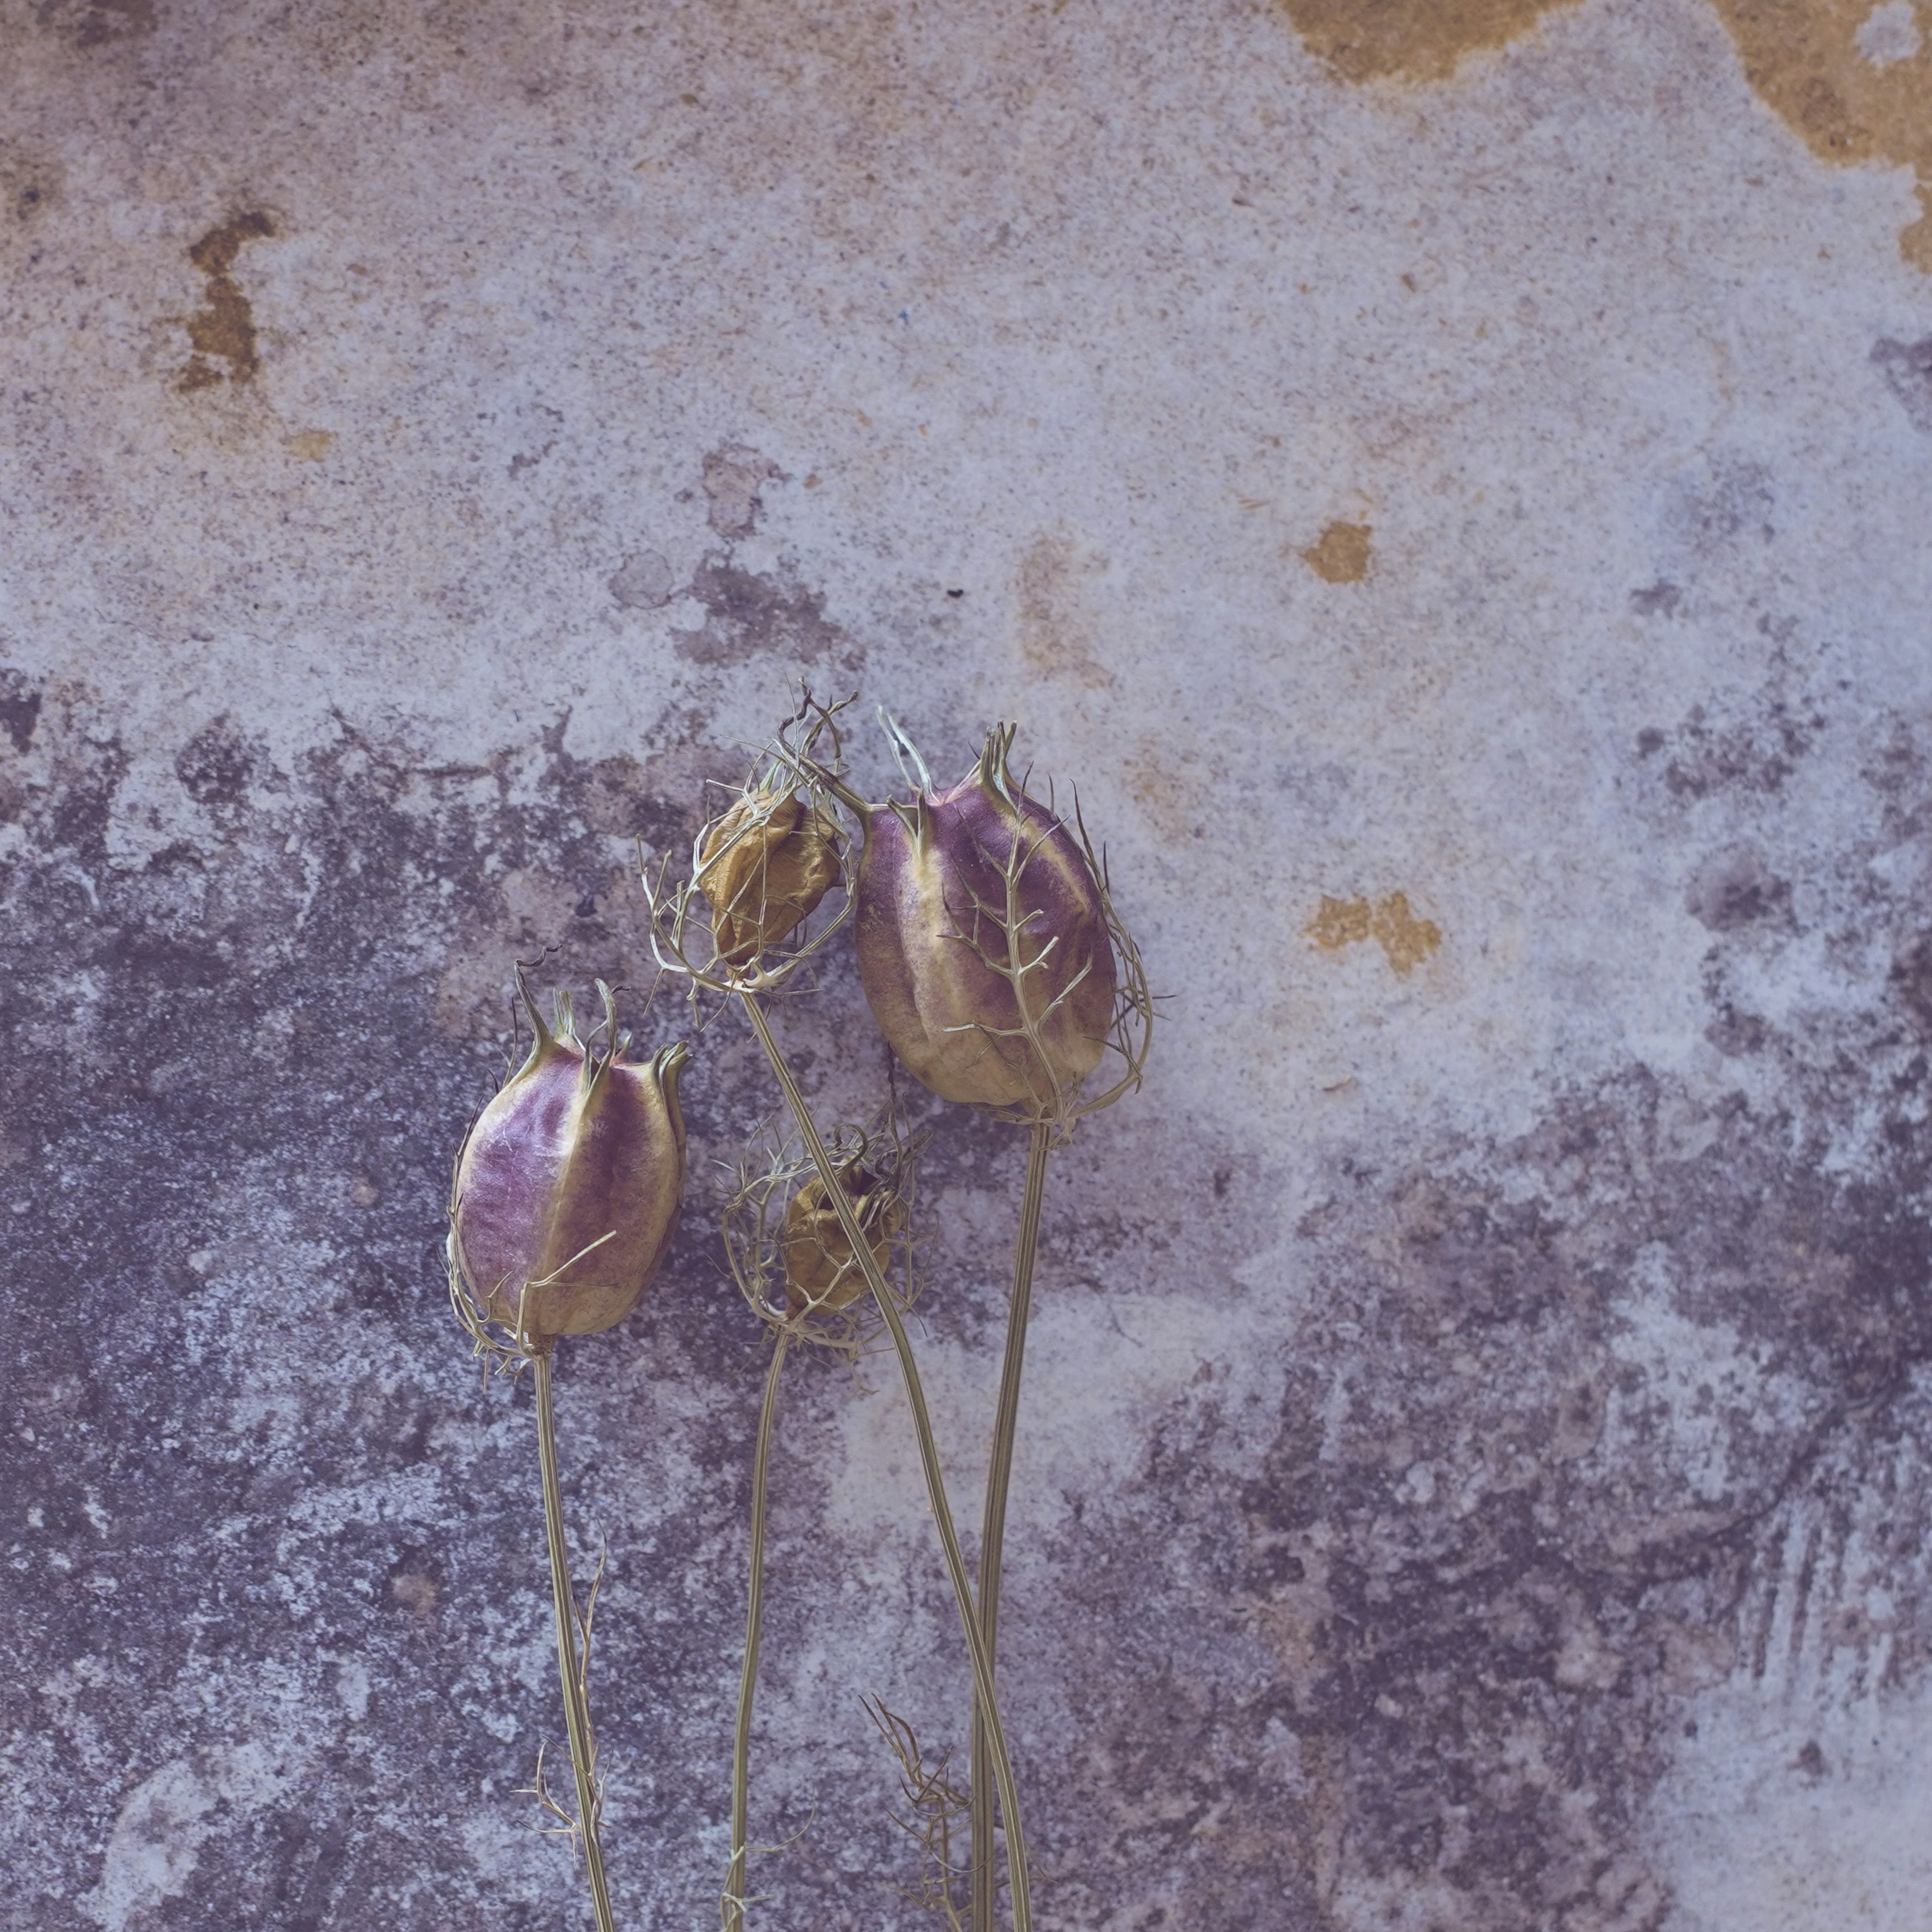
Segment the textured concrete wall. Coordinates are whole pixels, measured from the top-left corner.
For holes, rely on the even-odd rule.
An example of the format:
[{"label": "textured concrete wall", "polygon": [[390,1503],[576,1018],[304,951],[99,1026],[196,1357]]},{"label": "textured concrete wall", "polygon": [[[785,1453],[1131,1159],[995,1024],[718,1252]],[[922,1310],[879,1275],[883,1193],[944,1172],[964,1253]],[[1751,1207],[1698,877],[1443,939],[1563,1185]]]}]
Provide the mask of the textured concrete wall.
[{"label": "textured concrete wall", "polygon": [[[551,946],[554,976],[648,982],[631,841],[670,850],[787,705],[790,680],[890,702],[950,775],[993,717],[1107,839],[1119,896],[1170,999],[1145,1090],[1082,1130],[1049,1194],[1004,1661],[1045,1928],[1913,1932],[1932,1884],[1928,1036],[1932,1036],[1932,9],[1894,0],[1163,6],[190,4],[190,0],[9,0],[0,13],[0,1158],[8,1249],[3,1923],[10,1928],[548,1928],[586,1922],[527,1785],[539,1740],[559,1730],[527,1394],[480,1389],[443,1301],[437,1250],[449,1155],[506,1040],[510,962]],[[627,1926],[710,1923],[761,1349],[720,1276],[716,1161],[772,1108],[773,1096],[728,1018],[687,1079],[695,1176],[670,1268],[622,1330],[569,1349],[563,1448],[586,1547],[610,1552],[598,1630],[611,1860]],[[786,1401],[756,1827],[766,1924],[904,1926],[910,1857],[885,1816],[890,1769],[857,1705],[880,1694],[940,1745],[958,1743],[964,1674],[900,1400],[885,1373],[800,1372]],[[1014,1130],[928,1108],[926,1360],[963,1501],[981,1442],[1019,1148]],[[787,1022],[815,1094],[834,1112],[870,1106],[887,1071],[848,969]]]}]

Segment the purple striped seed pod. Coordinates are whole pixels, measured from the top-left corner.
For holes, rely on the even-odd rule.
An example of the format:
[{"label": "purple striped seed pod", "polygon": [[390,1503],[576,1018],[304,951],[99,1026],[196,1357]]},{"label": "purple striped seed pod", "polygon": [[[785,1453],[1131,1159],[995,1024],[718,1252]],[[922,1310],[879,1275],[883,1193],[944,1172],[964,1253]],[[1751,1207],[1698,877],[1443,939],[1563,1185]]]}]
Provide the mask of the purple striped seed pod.
[{"label": "purple striped seed pod", "polygon": [[876,1023],[894,1052],[921,1082],[940,1096],[1024,1119],[1054,1119],[1071,1108],[1082,1078],[1100,1064],[1114,1022],[1118,974],[1100,887],[1084,842],[1060,820],[1014,784],[1006,762],[1015,728],[993,729],[974,772],[944,792],[920,786],[911,802],[874,809],[856,891],[856,945],[861,980]]},{"label": "purple striped seed pod", "polygon": [[601,985],[613,1046],[601,1055],[577,1040],[566,1003],[560,998],[558,1034],[553,1034],[530,1004],[536,1036],[528,1058],[474,1122],[459,1159],[451,1212],[450,1261],[477,1309],[542,1350],[556,1336],[595,1333],[618,1323],[636,1306],[662,1263],[677,1221],[685,1176],[685,1130],[677,1099],[677,1077],[689,1054],[682,1042],[660,1049],[644,1064],[625,1060],[628,1039],[617,1038],[610,993]]}]

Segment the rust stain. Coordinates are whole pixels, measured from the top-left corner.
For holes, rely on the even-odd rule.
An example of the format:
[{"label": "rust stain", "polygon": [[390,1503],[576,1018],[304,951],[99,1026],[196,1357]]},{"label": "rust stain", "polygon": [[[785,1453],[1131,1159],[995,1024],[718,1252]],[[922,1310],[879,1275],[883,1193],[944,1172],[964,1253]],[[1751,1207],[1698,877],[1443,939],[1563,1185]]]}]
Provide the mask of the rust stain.
[{"label": "rust stain", "polygon": [[1084,595],[1084,580],[1105,568],[1104,560],[1086,554],[1070,533],[1043,534],[1029,547],[1021,560],[1016,586],[1020,644],[1028,667],[1039,675],[1066,677],[1092,689],[1108,687],[1115,682],[1114,674],[1099,657],[1099,629]]},{"label": "rust stain", "polygon": [[337,439],[335,433],[319,428],[294,433],[284,439],[284,446],[298,458],[310,461],[321,461],[326,458]]},{"label": "rust stain", "polygon": [[220,383],[224,376],[212,358],[228,363],[227,380],[238,385],[250,380],[260,365],[251,306],[230,273],[242,246],[249,240],[273,237],[277,232],[268,214],[258,211],[240,214],[208,232],[187,250],[189,260],[206,278],[206,305],[185,321],[194,353],[176,386],[184,394]]},{"label": "rust stain", "polygon": [[1543,14],[1579,0],[1280,0],[1304,44],[1343,78],[1355,83],[1384,77],[1421,83],[1447,80],[1466,56],[1479,50],[1497,48],[1530,31]]},{"label": "rust stain", "polygon": [[1125,762],[1124,773],[1131,793],[1164,838],[1175,842],[1204,837],[1214,808],[1214,786],[1224,780],[1226,774],[1217,760],[1210,763],[1204,780],[1198,754],[1190,748],[1177,748],[1170,739],[1144,736]]},{"label": "rust stain", "polygon": [[1372,526],[1338,521],[1329,523],[1315,544],[1299,554],[1316,574],[1330,584],[1358,583],[1366,575],[1372,557]]},{"label": "rust stain", "polygon": [[1410,908],[1406,894],[1399,891],[1372,903],[1366,897],[1344,900],[1323,896],[1316,917],[1304,930],[1318,947],[1332,951],[1372,939],[1382,946],[1390,968],[1404,977],[1438,950],[1442,940],[1440,929],[1433,922],[1418,918]]},{"label": "rust stain", "polygon": [[[1909,262],[1932,274],[1932,0],[1714,0],[1712,2],[1737,46],[1750,86],[1819,158],[1838,165],[1888,161],[1914,170],[1922,215],[1900,233],[1900,253]],[[1343,79],[1357,83],[1385,78],[1420,84],[1447,80],[1468,53],[1500,46],[1528,33],[1544,15],[1579,3],[1578,0],[1280,0],[1303,43]]]},{"label": "rust stain", "polygon": [[1909,262],[1932,274],[1932,4],[1924,0],[1895,0],[1874,7],[1870,0],[1712,0],[1738,48],[1750,86],[1821,160],[1845,166],[1876,160],[1910,166],[1916,173],[1922,216],[1900,235],[1900,253]]}]

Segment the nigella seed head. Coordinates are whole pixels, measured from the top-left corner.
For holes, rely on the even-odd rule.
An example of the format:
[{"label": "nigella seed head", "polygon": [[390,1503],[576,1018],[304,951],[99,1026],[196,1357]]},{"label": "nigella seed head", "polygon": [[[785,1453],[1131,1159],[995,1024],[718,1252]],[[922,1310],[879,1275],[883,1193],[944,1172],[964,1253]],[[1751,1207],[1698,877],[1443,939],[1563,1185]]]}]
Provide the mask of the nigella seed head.
[{"label": "nigella seed head", "polygon": [[866,1128],[848,1124],[831,1136],[824,1151],[860,1233],[858,1243],[850,1240],[813,1155],[798,1141],[761,1136],[739,1161],[722,1216],[725,1255],[737,1285],[758,1317],[770,1328],[856,1360],[875,1333],[878,1318],[866,1270],[868,1260],[899,1311],[909,1308],[918,1291],[912,1232],[917,1156],[926,1136],[906,1136],[897,1117],[889,1114]]},{"label": "nigella seed head", "polygon": [[809,916],[840,877],[838,835],[832,824],[803,794],[749,789],[707,830],[700,847],[695,883],[711,909],[716,954],[727,965],[742,968],[781,942]]},{"label": "nigella seed head", "polygon": [[[821,1180],[814,1172],[793,1196],[787,1205],[778,1241],[786,1280],[788,1306],[792,1315],[843,1310],[866,1292],[867,1283],[856,1252]],[[892,1240],[905,1224],[905,1208],[897,1192],[856,1161],[838,1171],[838,1179],[872,1256],[882,1274],[889,1270]]]},{"label": "nigella seed head", "polygon": [[642,880],[650,905],[652,951],[661,970],[685,980],[694,1004],[704,992],[728,996],[775,992],[828,944],[850,914],[849,896],[812,931],[807,924],[826,896],[844,880],[847,839],[834,814],[834,801],[847,804],[837,714],[850,700],[824,705],[802,690],[799,708],[763,748],[726,810],[704,824],[693,844],[690,874],[675,881],[668,854],[641,865]]},{"label": "nigella seed head", "polygon": [[877,1024],[897,1056],[926,1087],[945,1099],[980,1105],[1010,1118],[1064,1123],[1078,1111],[1081,1083],[1100,1063],[1116,1034],[1120,984],[1105,884],[1082,837],[1013,779],[1007,760],[1015,728],[994,728],[974,772],[948,790],[932,790],[914,753],[910,763],[918,781],[912,802],[874,810],[855,892],[856,946],[862,983]]},{"label": "nigella seed head", "polygon": [[681,1043],[660,1049],[644,1063],[627,1060],[628,1037],[618,1037],[612,994],[599,982],[605,1013],[604,1051],[578,1039],[566,996],[557,996],[556,1030],[546,1027],[524,988],[536,1036],[528,1059],[478,1116],[459,1156],[451,1207],[448,1243],[452,1295],[467,1324],[484,1346],[506,1348],[485,1333],[489,1323],[510,1332],[509,1353],[542,1352],[557,1335],[590,1334],[614,1325],[635,1307],[658,1270],[676,1225],[685,1175],[685,1132],[677,1096],[678,1076],[689,1054]]}]

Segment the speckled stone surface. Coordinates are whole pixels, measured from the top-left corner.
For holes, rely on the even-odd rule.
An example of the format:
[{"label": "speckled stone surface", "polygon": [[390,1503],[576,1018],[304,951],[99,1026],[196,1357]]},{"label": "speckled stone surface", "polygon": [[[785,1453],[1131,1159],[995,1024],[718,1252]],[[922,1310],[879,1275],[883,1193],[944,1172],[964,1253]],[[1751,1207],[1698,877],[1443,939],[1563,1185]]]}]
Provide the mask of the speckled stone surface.
[{"label": "speckled stone surface", "polygon": [[[1143,1093],[1084,1126],[1058,1160],[1034,1330],[1002,1646],[1042,1932],[1921,1932],[1932,1893],[1932,9],[1838,0],[469,6],[10,0],[0,10],[0,1215],[9,1235],[0,1922],[11,1932],[554,1928],[589,1923],[529,1783],[560,1730],[528,1391],[482,1388],[449,1318],[438,1259],[448,1163],[508,1044],[511,963],[551,948],[548,976],[650,977],[632,848],[673,851],[789,704],[792,682],[890,704],[945,777],[989,722],[1065,784],[1168,998]],[[776,1096],[729,1016],[686,1080],[694,1183],[679,1247],[647,1305],[619,1331],[569,1347],[560,1378],[564,1457],[586,1558],[608,1548],[596,1690],[620,1922],[715,1924],[760,1340],[724,1275],[715,1231],[722,1161]],[[890,1376],[800,1371],[781,1417],[754,1826],[756,1924],[903,1928],[890,1768],[858,1703],[881,1695],[938,1749],[959,1749],[966,1681]],[[932,1129],[922,1344],[942,1444],[970,1516],[994,1371],[1022,1148],[1015,1130],[922,1102]],[[847,962],[784,1017],[814,1097],[853,1114],[884,1096],[888,1070]]]}]

